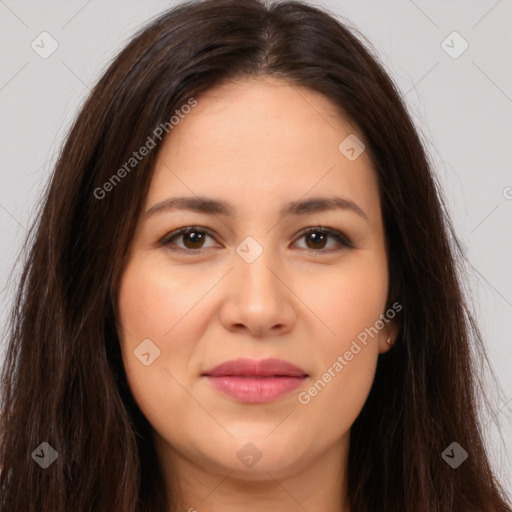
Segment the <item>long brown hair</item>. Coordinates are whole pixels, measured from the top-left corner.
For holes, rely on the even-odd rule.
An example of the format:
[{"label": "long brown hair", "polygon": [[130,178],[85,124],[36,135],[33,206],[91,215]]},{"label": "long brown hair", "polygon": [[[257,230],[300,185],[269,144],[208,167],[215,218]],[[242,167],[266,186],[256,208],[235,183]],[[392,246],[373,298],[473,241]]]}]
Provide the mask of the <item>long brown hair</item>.
[{"label": "long brown hair", "polygon": [[[113,185],[111,178],[149,140],[159,143],[154,131],[192,98],[228,79],[271,75],[324,94],[360,129],[378,174],[390,264],[389,306],[398,300],[403,307],[400,334],[393,349],[379,358],[374,384],[364,407],[351,429],[349,461],[349,498],[352,512],[402,511],[407,512],[490,511],[511,512],[504,493],[493,474],[482,441],[477,404],[481,395],[473,351],[484,357],[481,335],[466,303],[456,265],[462,256],[425,150],[398,91],[364,40],[327,12],[300,2],[283,2],[266,5],[262,0],[211,0],[187,3],[171,9],[142,29],[108,67],[81,109],[69,133],[24,246],[25,261],[10,319],[7,353],[2,375],[0,512],[59,512],[78,511],[167,512],[176,497],[167,488],[154,452],[149,425],[130,395],[120,354],[117,319],[117,291],[132,236],[149,187],[158,146]],[[446,463],[440,454],[454,441],[470,454],[456,470]],[[45,441],[59,454],[46,470],[36,464],[32,453]]]}]

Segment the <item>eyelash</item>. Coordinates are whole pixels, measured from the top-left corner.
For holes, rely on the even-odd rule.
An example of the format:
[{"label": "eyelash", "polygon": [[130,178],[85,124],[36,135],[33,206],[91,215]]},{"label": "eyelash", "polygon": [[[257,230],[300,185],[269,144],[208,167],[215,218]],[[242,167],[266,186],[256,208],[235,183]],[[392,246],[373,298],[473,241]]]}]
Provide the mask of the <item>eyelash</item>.
[{"label": "eyelash", "polygon": [[[339,231],[329,228],[319,226],[317,227],[310,227],[301,232],[299,237],[297,240],[312,233],[320,233],[331,237],[341,244],[342,247],[326,249],[314,249],[304,248],[302,249],[309,253],[327,253],[327,254],[354,247],[351,241]],[[190,227],[181,228],[170,233],[165,236],[158,242],[159,246],[168,248],[169,250],[189,254],[196,253],[194,254],[202,253],[209,248],[189,249],[185,249],[177,246],[171,247],[171,242],[181,236],[194,232],[207,235],[214,238],[207,230],[198,226],[188,226]]]}]

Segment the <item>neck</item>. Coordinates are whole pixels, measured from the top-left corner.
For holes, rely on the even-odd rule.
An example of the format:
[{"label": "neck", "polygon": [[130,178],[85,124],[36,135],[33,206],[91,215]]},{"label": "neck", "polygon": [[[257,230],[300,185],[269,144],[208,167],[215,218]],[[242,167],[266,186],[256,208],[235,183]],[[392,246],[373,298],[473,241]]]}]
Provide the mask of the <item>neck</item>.
[{"label": "neck", "polygon": [[314,460],[298,461],[285,468],[269,469],[258,469],[258,464],[248,472],[212,466],[206,469],[206,464],[199,464],[172,449],[163,439],[155,435],[155,447],[160,458],[168,485],[168,491],[178,505],[169,512],[238,512],[242,510],[246,512],[283,512],[303,512],[307,510],[321,510],[325,512],[350,512],[347,497],[348,434]]}]

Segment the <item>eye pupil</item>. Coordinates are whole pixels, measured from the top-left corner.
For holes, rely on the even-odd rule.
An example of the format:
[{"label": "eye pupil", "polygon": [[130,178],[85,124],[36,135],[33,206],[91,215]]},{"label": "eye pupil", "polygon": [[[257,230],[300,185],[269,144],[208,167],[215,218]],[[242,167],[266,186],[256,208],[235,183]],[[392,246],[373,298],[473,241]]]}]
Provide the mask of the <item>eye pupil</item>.
[{"label": "eye pupil", "polygon": [[[316,244],[320,243],[321,247],[322,248],[323,248],[327,237],[325,233],[313,232],[306,235],[306,238],[311,240],[314,243],[312,244]],[[313,245],[315,249],[320,248],[316,245]]]},{"label": "eye pupil", "polygon": [[186,242],[185,245],[189,248],[198,248],[195,244],[199,244],[199,248],[201,245],[201,241],[202,243],[204,240],[204,234],[201,233],[196,231],[192,231],[188,233],[185,233],[183,236],[185,241],[190,239],[193,245],[190,247]]}]

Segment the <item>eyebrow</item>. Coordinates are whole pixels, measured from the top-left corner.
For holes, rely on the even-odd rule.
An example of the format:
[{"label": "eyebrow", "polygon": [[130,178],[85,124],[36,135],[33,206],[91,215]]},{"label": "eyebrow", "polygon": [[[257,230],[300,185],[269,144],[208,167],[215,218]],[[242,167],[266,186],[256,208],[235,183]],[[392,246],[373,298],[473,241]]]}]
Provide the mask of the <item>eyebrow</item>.
[{"label": "eyebrow", "polygon": [[[180,197],[168,198],[155,204],[145,212],[144,217],[146,219],[156,214],[178,209],[213,215],[233,216],[235,212],[234,206],[224,201],[206,197],[194,196],[196,197]],[[286,203],[279,213],[281,217],[289,214],[298,215],[308,214],[338,209],[350,211],[355,213],[368,221],[368,218],[364,211],[354,202],[348,199],[340,197],[316,197],[305,200],[293,201]]]}]

